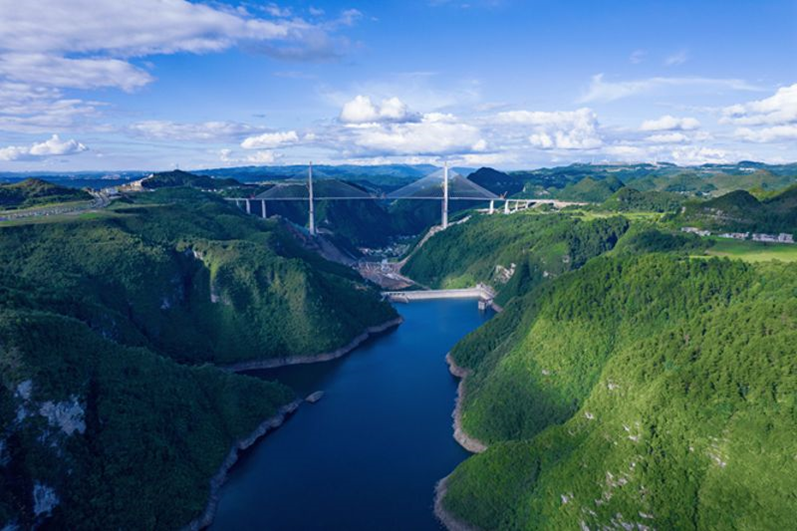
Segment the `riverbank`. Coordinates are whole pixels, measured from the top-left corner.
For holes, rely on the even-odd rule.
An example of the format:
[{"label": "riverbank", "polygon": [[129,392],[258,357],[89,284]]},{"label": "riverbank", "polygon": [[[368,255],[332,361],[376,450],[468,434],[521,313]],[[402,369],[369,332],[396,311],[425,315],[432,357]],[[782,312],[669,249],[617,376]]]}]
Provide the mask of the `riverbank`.
[{"label": "riverbank", "polygon": [[239,453],[250,447],[269,432],[281,426],[289,415],[297,410],[301,401],[295,400],[279,409],[277,414],[264,421],[247,437],[236,442],[232,447],[228,455],[217,472],[210,480],[210,493],[208,503],[202,515],[184,527],[182,531],[197,531],[209,527],[215,516],[220,490],[226,481],[228,473],[238,460]]},{"label": "riverbank", "polygon": [[470,374],[470,370],[464,368],[457,365],[450,353],[448,353],[445,358],[451,374],[460,379],[457,389],[457,396],[454,411],[452,415],[453,419],[454,439],[464,448],[472,453],[481,453],[487,449],[487,445],[480,441],[468,435],[464,430],[462,426],[462,406],[464,402],[466,392],[465,387],[466,378]]},{"label": "riverbank", "polygon": [[341,357],[351,352],[372,336],[385,332],[393,328],[398,326],[403,322],[403,318],[399,316],[380,325],[369,327],[362,333],[356,337],[349,343],[333,351],[316,355],[294,356],[290,356],[243,362],[219,367],[232,372],[243,372],[255,370],[270,369],[292,365],[316,363],[333,360]]},{"label": "riverbank", "polygon": [[447,492],[447,483],[451,475],[449,475],[439,481],[435,487],[434,513],[436,517],[445,527],[449,531],[480,531],[480,529],[457,518],[446,510],[443,505],[443,500]]}]

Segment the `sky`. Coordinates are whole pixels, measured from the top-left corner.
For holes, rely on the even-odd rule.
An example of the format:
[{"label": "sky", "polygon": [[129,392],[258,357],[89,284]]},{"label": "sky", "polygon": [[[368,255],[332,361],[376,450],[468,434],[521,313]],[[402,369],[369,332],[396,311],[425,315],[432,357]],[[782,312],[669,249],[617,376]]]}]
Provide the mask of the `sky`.
[{"label": "sky", "polygon": [[290,2],[150,0],[0,0],[0,171],[97,171],[192,169],[247,165],[426,163],[520,169],[583,162],[672,162],[683,165],[754,160],[776,163],[797,161],[797,0],[605,1],[502,0],[298,1]]}]

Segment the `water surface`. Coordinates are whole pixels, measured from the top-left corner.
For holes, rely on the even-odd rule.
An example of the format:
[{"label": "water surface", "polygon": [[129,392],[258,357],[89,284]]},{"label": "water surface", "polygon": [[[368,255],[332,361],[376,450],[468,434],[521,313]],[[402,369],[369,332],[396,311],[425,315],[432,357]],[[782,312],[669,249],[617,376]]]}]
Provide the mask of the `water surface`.
[{"label": "water surface", "polygon": [[282,426],[243,455],[224,486],[213,529],[330,530],[440,530],[432,512],[435,483],[469,455],[452,439],[452,417],[457,381],[449,374],[444,356],[457,341],[488,319],[491,313],[479,313],[476,300],[438,300],[396,306],[406,321],[397,329],[371,340],[344,358],[330,362],[254,372],[259,377],[278,380],[294,388],[301,397],[320,389],[325,395],[316,405],[305,404]]}]

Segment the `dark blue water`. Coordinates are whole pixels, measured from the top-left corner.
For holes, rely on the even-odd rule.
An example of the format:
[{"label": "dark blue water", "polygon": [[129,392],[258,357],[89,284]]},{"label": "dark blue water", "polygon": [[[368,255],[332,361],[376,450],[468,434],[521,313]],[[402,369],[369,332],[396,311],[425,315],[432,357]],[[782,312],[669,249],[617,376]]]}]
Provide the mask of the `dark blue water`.
[{"label": "dark blue water", "polygon": [[304,404],[284,425],[242,456],[222,491],[213,530],[263,529],[278,530],[440,530],[432,512],[434,485],[469,455],[452,439],[452,419],[457,381],[450,375],[444,356],[457,341],[487,320],[491,314],[478,312],[476,300],[439,300],[396,306],[406,321],[394,331],[374,339],[341,360],[253,373],[263,378],[276,379],[296,389],[301,397],[320,389],[326,393],[316,405]]}]

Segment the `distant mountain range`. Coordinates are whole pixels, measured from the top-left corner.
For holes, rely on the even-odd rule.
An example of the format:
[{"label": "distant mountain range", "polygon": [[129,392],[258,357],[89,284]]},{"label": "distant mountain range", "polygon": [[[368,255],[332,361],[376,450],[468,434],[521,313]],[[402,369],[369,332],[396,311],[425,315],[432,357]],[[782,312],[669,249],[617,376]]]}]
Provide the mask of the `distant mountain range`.
[{"label": "distant mountain range", "polygon": [[[451,168],[481,186],[497,194],[524,197],[548,197],[599,202],[607,199],[622,186],[629,186],[640,191],[655,190],[689,195],[715,197],[734,190],[742,189],[754,192],[769,192],[787,187],[797,182],[797,163],[775,165],[748,161],[732,164],[709,164],[698,166],[679,166],[669,163],[618,164],[575,164],[557,167],[505,172],[489,168]],[[319,180],[333,179],[353,182],[368,188],[389,192],[426,176],[440,168],[428,164],[410,165],[404,164],[366,165],[314,165],[314,177]],[[124,172],[76,172],[66,173],[44,172],[0,172],[0,182],[17,182],[33,176],[66,186],[99,188],[121,184],[147,176],[151,172],[128,171]],[[286,165],[282,166],[251,166],[195,170],[190,173],[213,178],[234,179],[242,183],[270,181],[303,180],[307,177],[307,165]]]}]

